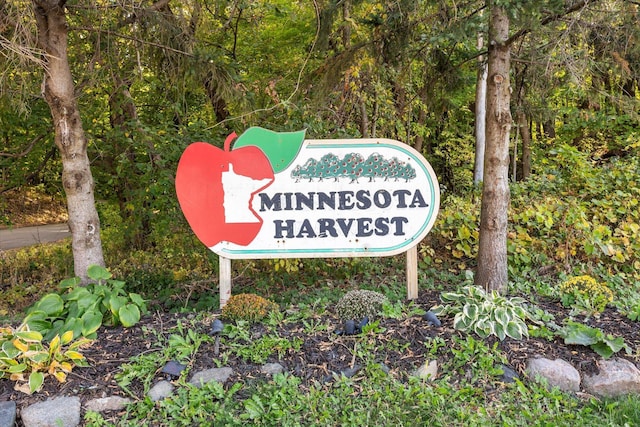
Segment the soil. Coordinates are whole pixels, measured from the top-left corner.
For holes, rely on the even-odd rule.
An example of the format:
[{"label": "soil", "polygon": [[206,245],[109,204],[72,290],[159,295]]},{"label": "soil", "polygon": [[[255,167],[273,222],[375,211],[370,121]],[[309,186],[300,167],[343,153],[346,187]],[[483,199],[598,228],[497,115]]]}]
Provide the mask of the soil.
[{"label": "soil", "polygon": [[[167,336],[181,318],[186,318],[189,314],[173,314],[157,312],[146,316],[136,326],[129,328],[101,328],[98,332],[98,339],[82,351],[89,363],[89,367],[75,368],[64,384],[48,377],[41,391],[31,396],[14,390],[14,383],[6,379],[0,380],[0,400],[14,400],[19,408],[58,395],[78,395],[83,403],[92,398],[114,395],[126,396],[125,392],[118,386],[115,377],[121,365],[128,362],[130,357],[157,350],[157,334]],[[302,380],[302,388],[316,382],[330,382],[334,373],[348,372],[360,362],[353,354],[354,347],[363,336],[345,336],[334,333],[343,327],[330,312],[315,319],[317,324],[329,323],[331,327],[327,330],[308,333],[302,323],[285,323],[277,330],[280,337],[301,339],[304,343],[299,351],[290,350],[280,358],[273,354],[267,362],[278,362],[289,372]],[[426,344],[436,336],[445,340],[446,346],[437,353],[441,367],[452,354],[446,350],[454,345],[454,337],[464,338],[464,334],[452,329],[452,318],[443,318],[441,327],[430,326],[419,315],[403,320],[380,318],[381,333],[370,335],[366,339],[377,339],[376,348],[384,349],[376,356],[378,361],[384,364],[396,378],[403,379],[430,358]],[[508,338],[501,342],[494,337],[484,340],[491,346],[495,343],[506,356],[509,366],[523,379],[527,358],[541,356],[552,359],[561,358],[569,362],[585,376],[597,373],[600,356],[585,346],[565,345],[560,337],[550,341],[534,338],[517,341]],[[601,328],[604,332],[623,337],[634,353],[628,356],[622,351],[617,355],[638,363],[640,344],[640,327],[613,309],[608,309],[599,317],[585,320],[591,326]],[[266,376],[260,372],[260,365],[250,364],[228,352],[229,357],[227,365],[235,371],[226,386],[236,382],[251,383]],[[191,363],[191,372],[217,367],[214,343],[207,342],[202,345]],[[560,324],[568,311],[553,301],[539,301],[537,305],[555,316],[556,323]],[[438,301],[439,292],[422,290],[417,301],[421,308],[428,309]],[[134,382],[129,386],[137,398],[143,398],[143,384]],[[266,329],[261,323],[251,326],[252,337],[259,337]],[[469,381],[462,371],[451,375],[451,381]],[[210,325],[203,322],[198,332],[207,333]],[[164,378],[159,365],[155,381]],[[220,345],[220,353],[226,353],[224,340]],[[212,313],[207,317],[210,321],[218,314]],[[117,413],[107,415],[117,417]]]}]

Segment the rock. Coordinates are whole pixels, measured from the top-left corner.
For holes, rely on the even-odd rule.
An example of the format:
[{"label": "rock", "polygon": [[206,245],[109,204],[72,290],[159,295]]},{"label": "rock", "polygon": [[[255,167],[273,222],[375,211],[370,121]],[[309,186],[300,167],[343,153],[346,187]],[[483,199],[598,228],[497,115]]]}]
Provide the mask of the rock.
[{"label": "rock", "polygon": [[132,402],[131,399],[125,398],[118,396],[108,396],[110,397],[99,398],[93,399],[85,403],[85,409],[96,412],[116,411],[121,410],[128,404]]},{"label": "rock", "polygon": [[149,390],[148,395],[151,401],[155,402],[163,399],[167,397],[173,393],[174,387],[169,381],[164,380],[157,383]]},{"label": "rock", "polygon": [[261,372],[264,374],[271,376],[278,374],[283,373],[285,369],[284,368],[281,364],[277,363],[267,363],[261,367]]},{"label": "rock", "polygon": [[81,403],[79,397],[62,397],[51,399],[28,406],[21,411],[21,415],[22,421],[25,427],[74,427],[80,424]]},{"label": "rock", "polygon": [[12,401],[2,401],[0,404],[0,426],[5,427],[12,427],[15,425],[16,415],[16,403]]},{"label": "rock", "polygon": [[179,377],[182,371],[186,369],[186,365],[185,365],[173,360],[167,362],[160,372],[166,374],[169,378],[167,379],[175,378]]},{"label": "rock", "polygon": [[361,333],[363,329],[369,322],[369,318],[365,316],[360,322],[357,327],[357,333]]},{"label": "rock", "polygon": [[229,377],[233,374],[233,369],[228,367],[224,367],[222,368],[214,368],[198,372],[193,375],[189,383],[197,387],[201,387],[202,385],[212,381],[222,383],[226,382]]},{"label": "rock", "polygon": [[436,378],[438,374],[438,365],[437,360],[426,361],[420,368],[418,368],[413,375],[425,380],[432,380]]},{"label": "rock", "polygon": [[356,332],[356,328],[355,321],[353,320],[347,320],[345,324],[344,333],[346,335],[354,335]]},{"label": "rock", "polygon": [[502,379],[505,383],[512,383],[519,378],[518,374],[511,368],[505,365],[499,365],[499,367],[503,370]]},{"label": "rock", "polygon": [[583,382],[585,390],[589,393],[602,397],[616,397],[631,394],[640,394],[640,370],[631,362],[625,359],[619,358],[615,358],[611,360],[603,360],[598,363],[600,374],[586,377]]},{"label": "rock", "polygon": [[214,336],[219,334],[223,331],[224,327],[224,326],[223,322],[219,319],[217,318],[212,321],[209,334]]},{"label": "rock", "polygon": [[441,322],[436,315],[431,311],[429,311],[422,316],[423,320],[427,321],[427,324],[432,326],[439,327],[441,326]]},{"label": "rock", "polygon": [[351,378],[361,370],[361,366],[359,365],[355,365],[351,368],[348,368],[340,372],[340,374],[348,378]]},{"label": "rock", "polygon": [[549,387],[558,387],[560,390],[576,392],[580,390],[580,386],[581,378],[579,372],[569,363],[561,359],[552,360],[544,358],[530,358],[527,363],[527,373],[533,378],[543,378],[547,383]]}]

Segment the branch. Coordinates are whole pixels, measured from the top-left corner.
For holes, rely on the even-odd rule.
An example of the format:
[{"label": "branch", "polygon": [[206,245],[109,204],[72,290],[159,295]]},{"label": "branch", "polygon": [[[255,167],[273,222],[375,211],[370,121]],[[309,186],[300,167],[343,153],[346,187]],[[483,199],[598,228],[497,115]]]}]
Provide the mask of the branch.
[{"label": "branch", "polygon": [[[580,0],[575,3],[571,5],[561,13],[549,15],[540,21],[540,25],[546,25],[550,23],[558,20],[563,17],[579,10],[585,7],[589,2],[589,0]],[[506,40],[505,45],[510,45],[517,39],[531,32],[533,30],[530,28],[523,28],[515,33],[510,37]]]},{"label": "branch", "polygon": [[191,57],[195,56],[193,54],[188,52],[177,49],[164,45],[160,43],[156,43],[138,38],[136,37],[128,36],[118,32],[104,29],[98,29],[91,27],[73,27],[72,30],[83,30],[89,32],[97,32],[112,36],[118,37],[123,39],[135,41],[135,42],[148,45],[187,56]]},{"label": "branch", "polygon": [[20,153],[16,153],[0,152],[0,157],[14,158],[18,158],[26,156],[29,152],[31,152],[34,147],[36,143],[45,137],[45,134],[41,134],[34,139],[24,151]]},{"label": "branch", "polygon": [[[57,147],[54,145],[49,151],[37,169],[24,178],[23,182],[29,182],[40,173],[47,163],[53,156],[57,151]],[[4,188],[0,188],[0,194],[3,194],[20,186],[20,184],[15,184],[11,186]]]}]

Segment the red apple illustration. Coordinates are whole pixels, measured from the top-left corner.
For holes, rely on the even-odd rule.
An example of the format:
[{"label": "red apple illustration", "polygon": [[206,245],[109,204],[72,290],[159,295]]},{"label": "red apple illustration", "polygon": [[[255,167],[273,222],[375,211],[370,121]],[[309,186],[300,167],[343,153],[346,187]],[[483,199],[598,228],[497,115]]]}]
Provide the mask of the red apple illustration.
[{"label": "red apple illustration", "polygon": [[271,184],[274,179],[274,172],[269,159],[258,146],[249,145],[230,150],[231,143],[237,136],[234,132],[226,138],[223,150],[204,142],[196,142],[187,147],[181,157],[176,174],[176,192],[182,210],[189,224],[196,235],[207,247],[211,247],[223,241],[245,246],[251,243],[261,229],[263,221],[251,206],[253,196]]}]

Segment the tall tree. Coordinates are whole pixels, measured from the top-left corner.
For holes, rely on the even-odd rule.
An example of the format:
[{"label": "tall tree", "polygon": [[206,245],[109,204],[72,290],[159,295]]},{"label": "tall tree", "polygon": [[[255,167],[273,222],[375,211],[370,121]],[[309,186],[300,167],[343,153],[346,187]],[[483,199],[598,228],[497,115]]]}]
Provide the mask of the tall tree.
[{"label": "tall tree", "polygon": [[[484,55],[478,56],[478,68],[476,82],[475,115],[475,138],[476,142],[474,172],[473,181],[475,185],[479,185],[483,181],[484,175],[484,159],[486,135],[486,106],[487,84],[487,66]],[[477,40],[477,46],[479,50],[484,49],[484,39],[482,33],[478,33]]]},{"label": "tall tree", "polygon": [[509,76],[510,66],[509,19],[504,7],[491,3],[490,8],[487,95],[486,138],[483,187],[481,209],[478,266],[475,278],[475,284],[490,290],[505,291],[507,286],[507,239],[508,209],[510,198],[508,179],[509,161],[509,138],[512,119],[510,109],[510,80]]},{"label": "tall tree", "polygon": [[65,0],[33,0],[34,10],[38,34],[37,44],[44,53],[44,70],[43,95],[50,108],[55,130],[55,143],[60,152],[63,167],[62,182],[66,194],[70,228],[72,233],[72,245],[75,274],[86,281],[88,267],[93,264],[104,266],[104,262],[100,232],[100,223],[94,200],[94,183],[87,151],[87,143],[75,95],[75,88],[67,54],[68,27],[66,17]]}]

